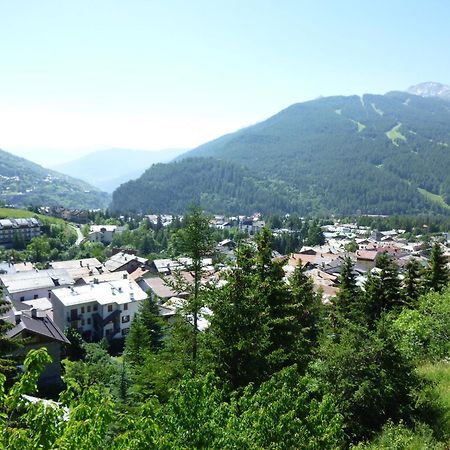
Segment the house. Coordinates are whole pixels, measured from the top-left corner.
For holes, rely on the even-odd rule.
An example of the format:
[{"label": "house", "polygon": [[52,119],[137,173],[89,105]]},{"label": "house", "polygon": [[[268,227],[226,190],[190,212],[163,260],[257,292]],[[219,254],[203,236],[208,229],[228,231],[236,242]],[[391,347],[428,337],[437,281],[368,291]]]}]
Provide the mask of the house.
[{"label": "house", "polygon": [[95,275],[101,275],[105,270],[103,264],[99,262],[97,258],[86,258],[82,259],[74,260],[52,262],[49,264],[51,268],[56,269],[61,269],[66,270],[69,274],[75,281],[75,282],[84,277]]},{"label": "house", "polygon": [[[176,281],[173,277],[169,277],[168,282],[159,277],[151,277],[147,278],[143,278],[142,280],[138,281],[138,285],[146,292],[148,292],[153,299],[158,299],[161,304],[166,301],[172,297],[186,297],[188,293],[184,292],[178,292],[175,288],[171,286],[171,282],[175,283]],[[192,280],[184,278],[187,284]]]},{"label": "house", "polygon": [[[184,257],[185,258],[179,258],[175,260],[169,259],[156,259],[151,263],[149,267],[152,272],[157,273],[161,275],[169,275],[175,272],[185,270],[192,265],[192,259]],[[212,265],[213,263],[212,258],[202,258],[202,269],[210,271],[214,269]]]},{"label": "house", "polygon": [[63,288],[51,292],[50,300],[53,306],[53,315],[55,323],[62,329],[69,327],[76,328],[85,340],[98,340],[104,337],[110,339],[123,338],[128,334],[132,320],[137,312],[140,302],[147,298],[147,294],[132,280],[128,279],[98,283],[92,282],[87,285]]},{"label": "house", "polygon": [[7,247],[12,247],[15,240],[20,240],[25,243],[30,241],[35,237],[40,236],[41,232],[41,224],[39,220],[35,218],[11,218],[9,219],[0,219],[0,245]]},{"label": "house", "polygon": [[137,268],[142,267],[146,267],[148,264],[148,260],[144,258],[139,257],[131,253],[119,252],[109,258],[105,263],[105,269],[110,272],[124,271],[124,270],[130,273],[134,272]]},{"label": "house", "polygon": [[4,319],[12,324],[12,328],[5,333],[8,338],[23,340],[24,346],[20,349],[20,353],[25,355],[30,350],[45,347],[52,359],[51,363],[47,364],[39,380],[39,386],[57,385],[61,383],[61,368],[60,357],[63,346],[70,343],[61,330],[46,313],[37,309],[25,310],[20,311],[14,308],[12,308]]},{"label": "house", "polygon": [[116,225],[93,225],[90,227],[90,231],[88,235],[89,242],[100,242],[108,246],[112,241],[115,234],[119,234],[123,232],[123,228]]},{"label": "house", "polygon": [[22,272],[17,272],[12,274],[0,275],[0,284],[4,289],[4,293],[8,295],[12,300],[23,301],[45,297],[49,298],[49,294],[51,290],[61,287],[65,287],[74,284],[74,281],[67,271],[62,269],[49,269],[45,270],[34,270]]},{"label": "house", "polygon": [[262,230],[265,226],[265,222],[261,220],[260,220],[255,217],[250,219],[246,218],[240,221],[239,224],[239,229],[244,232],[248,234],[253,235],[257,233]]}]

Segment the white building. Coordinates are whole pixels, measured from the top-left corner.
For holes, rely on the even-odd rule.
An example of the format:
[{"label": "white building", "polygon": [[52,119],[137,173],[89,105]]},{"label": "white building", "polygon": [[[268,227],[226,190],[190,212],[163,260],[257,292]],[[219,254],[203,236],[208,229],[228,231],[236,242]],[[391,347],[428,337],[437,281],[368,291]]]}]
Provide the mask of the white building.
[{"label": "white building", "polygon": [[9,295],[12,300],[21,301],[31,300],[45,297],[49,298],[51,290],[62,287],[73,285],[74,281],[67,271],[62,269],[49,269],[47,270],[31,270],[23,272],[18,272],[11,274],[0,275],[0,284],[4,289],[4,293]]},{"label": "white building", "polygon": [[35,237],[40,236],[41,232],[41,224],[37,218],[18,218],[12,219],[0,219],[0,244],[8,247],[13,244],[15,238],[21,239],[25,242],[28,242]]},{"label": "white building", "polygon": [[98,283],[93,282],[87,285],[65,288],[52,291],[50,299],[53,306],[53,317],[56,324],[62,329],[69,327],[76,328],[86,340],[96,340],[104,337],[111,339],[124,337],[128,334],[132,320],[138,311],[139,303],[148,296],[133,280],[127,279]]},{"label": "white building", "polygon": [[112,241],[115,234],[119,234],[123,231],[123,227],[120,227],[116,225],[91,225],[88,237],[89,241],[94,242],[100,242],[108,246]]}]

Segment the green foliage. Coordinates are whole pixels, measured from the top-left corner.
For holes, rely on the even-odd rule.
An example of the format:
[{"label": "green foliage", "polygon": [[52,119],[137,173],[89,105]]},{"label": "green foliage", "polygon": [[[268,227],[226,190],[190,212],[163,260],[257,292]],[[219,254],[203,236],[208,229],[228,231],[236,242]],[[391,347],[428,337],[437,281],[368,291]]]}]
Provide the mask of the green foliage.
[{"label": "green foliage", "polygon": [[347,328],[343,328],[338,337],[334,335],[326,335],[319,349],[318,357],[312,365],[312,373],[321,387],[323,393],[333,397],[340,412],[344,418],[345,434],[352,443],[368,438],[380,430],[388,418],[397,421],[403,419],[411,421],[417,413],[417,395],[423,391],[423,384],[415,372],[413,367],[398,350],[388,331],[387,321],[380,321],[376,330],[370,330],[364,326],[348,324]]},{"label": "green foliage", "polygon": [[441,246],[437,243],[435,243],[432,248],[431,254],[429,260],[429,266],[428,270],[426,274],[426,284],[428,289],[432,289],[437,292],[441,292],[444,287],[449,283],[450,278],[450,274],[449,270],[447,266],[447,260],[444,255]]},{"label": "green foliage", "polygon": [[382,313],[397,309],[403,305],[403,302],[400,293],[401,286],[399,276],[398,265],[385,252],[377,256],[376,262],[377,272],[373,273],[369,273],[364,286],[365,292],[364,298],[365,306],[365,316],[371,326],[378,320]]},{"label": "green foliage", "polygon": [[437,441],[431,429],[425,425],[419,423],[414,430],[407,427],[402,423],[396,425],[390,422],[384,426],[382,432],[370,443],[363,443],[352,448],[356,450],[444,450],[447,446]]},{"label": "green foliage", "polygon": [[251,382],[259,384],[284,367],[297,363],[300,370],[304,371],[317,340],[319,319],[321,315],[321,306],[320,297],[314,293],[312,281],[305,275],[305,267],[298,266],[290,279],[290,286],[284,281],[283,261],[272,261],[271,233],[266,228],[256,237],[257,245],[256,251],[249,247],[243,246],[237,251],[236,265],[229,270],[225,278],[226,284],[221,288],[211,292],[209,305],[213,312],[210,321],[210,327],[207,334],[211,365],[222,380],[230,384],[233,389],[241,388]]},{"label": "green foliage", "polygon": [[[9,322],[0,318],[0,374],[7,376],[10,380],[16,372],[16,364],[12,356],[13,352],[19,348],[20,348],[20,344],[7,337],[6,333],[14,326]],[[3,297],[2,291],[0,288],[0,317],[7,315],[11,308],[11,303]]]},{"label": "green foliage", "polygon": [[84,387],[87,387],[95,384],[104,388],[112,388],[117,377],[117,374],[120,370],[119,365],[99,343],[87,343],[83,345],[85,352],[85,356],[83,360],[71,361],[67,359],[63,360],[64,372],[64,380],[68,383],[74,382]]},{"label": "green foliage", "polygon": [[402,311],[394,322],[393,327],[397,334],[398,344],[403,354],[414,360],[438,360],[450,356],[450,292],[448,289],[441,294],[435,292],[431,292],[421,297],[418,301],[416,309]]}]

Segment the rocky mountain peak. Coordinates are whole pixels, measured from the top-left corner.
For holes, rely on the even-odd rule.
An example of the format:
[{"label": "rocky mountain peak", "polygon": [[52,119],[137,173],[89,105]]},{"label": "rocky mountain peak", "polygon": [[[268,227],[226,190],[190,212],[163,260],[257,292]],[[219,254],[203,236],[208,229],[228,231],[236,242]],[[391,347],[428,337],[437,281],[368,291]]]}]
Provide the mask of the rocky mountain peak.
[{"label": "rocky mountain peak", "polygon": [[424,97],[436,97],[444,99],[450,101],[450,86],[441,83],[435,82],[425,82],[412,86],[407,89],[407,92],[416,95]]}]

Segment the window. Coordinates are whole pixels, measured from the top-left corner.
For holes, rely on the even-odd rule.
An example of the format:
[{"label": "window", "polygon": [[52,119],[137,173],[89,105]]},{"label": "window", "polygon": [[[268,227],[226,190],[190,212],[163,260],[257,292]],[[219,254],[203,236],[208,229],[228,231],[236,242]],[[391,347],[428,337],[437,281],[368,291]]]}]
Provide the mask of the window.
[{"label": "window", "polygon": [[91,311],[91,306],[89,306],[91,305],[87,306],[87,312],[90,313]]},{"label": "window", "polygon": [[34,297],[34,299],[37,299],[38,298],[38,294],[35,294]]},{"label": "window", "polygon": [[93,307],[93,311],[97,311],[98,310],[98,306],[96,303]]},{"label": "window", "polygon": [[88,318],[87,320],[87,324],[90,325],[91,325],[91,318]]},{"label": "window", "polygon": [[20,301],[24,301],[25,299],[25,298],[23,295],[21,298],[20,296]]},{"label": "window", "polygon": [[81,314],[85,313],[85,308],[84,307],[85,306],[81,307]]},{"label": "window", "polygon": [[128,310],[128,303],[125,303],[124,306],[123,310],[124,308],[124,310]]},{"label": "window", "polygon": [[82,319],[81,324],[83,327],[85,325],[85,321],[86,320]]},{"label": "window", "polygon": [[123,328],[121,332],[122,336],[126,336],[129,332],[129,328]]},{"label": "window", "polygon": [[128,315],[124,316],[122,318],[122,323],[126,323],[130,321],[130,316]]},{"label": "window", "polygon": [[113,306],[114,305],[110,304],[108,306],[108,312],[112,312],[113,308]]}]

